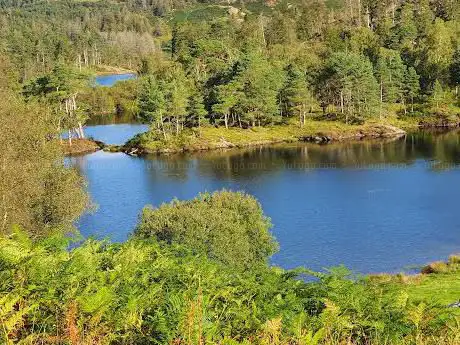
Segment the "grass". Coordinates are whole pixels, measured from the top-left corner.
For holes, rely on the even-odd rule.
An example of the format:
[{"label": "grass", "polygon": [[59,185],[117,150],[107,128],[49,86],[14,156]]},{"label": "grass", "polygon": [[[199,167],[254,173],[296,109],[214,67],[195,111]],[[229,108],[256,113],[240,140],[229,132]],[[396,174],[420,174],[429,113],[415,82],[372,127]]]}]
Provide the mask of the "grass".
[{"label": "grass", "polygon": [[460,301],[460,256],[454,255],[450,257],[448,262],[435,262],[430,264],[423,269],[422,272],[432,272],[429,274],[425,274],[421,275],[422,279],[420,279],[419,283],[414,285],[407,290],[410,296],[416,300],[429,300],[444,305],[448,305],[452,303]]},{"label": "grass", "polygon": [[412,284],[408,284],[406,288],[410,297],[415,300],[428,301],[443,305],[448,305],[455,302],[460,301],[460,269],[454,272],[442,273],[437,274],[423,275],[419,283]]},{"label": "grass", "polygon": [[198,5],[193,7],[178,11],[175,13],[172,20],[175,22],[179,22],[190,21],[195,22],[208,21],[219,18],[225,18],[227,15],[227,7],[218,5],[208,5],[204,6],[202,5]]},{"label": "grass", "polygon": [[127,69],[122,67],[116,66],[102,65],[98,65],[96,68],[96,72],[95,70],[96,75],[105,75],[118,74],[131,73],[135,73],[135,71],[130,69]]},{"label": "grass", "polygon": [[[453,303],[460,301],[460,256],[456,255],[450,257],[448,262],[435,262],[425,266],[420,274],[412,275],[399,274],[395,275],[385,274],[373,276],[369,276],[370,280],[375,282],[378,285],[387,283],[398,291],[404,290],[410,299],[418,303],[422,302],[428,305],[437,305],[445,307]],[[460,315],[460,309],[452,309],[456,314]]]},{"label": "grass", "polygon": [[393,129],[387,126],[401,125],[405,124],[406,129],[412,125],[401,120],[369,121],[362,125],[352,125],[337,121],[320,121],[312,119],[308,119],[302,128],[294,121],[284,125],[275,125],[264,127],[256,127],[248,129],[219,127],[207,126],[200,129],[186,130],[177,136],[169,135],[166,140],[156,132],[143,134],[132,140],[127,146],[140,148],[146,152],[162,152],[195,151],[223,148],[243,147],[254,146],[285,142],[293,142],[318,137],[327,137],[332,140],[337,141],[356,139],[381,137],[386,135],[391,136],[396,134]]},{"label": "grass", "polygon": [[75,137],[72,141],[72,145],[70,145],[68,139],[60,141],[61,146],[65,155],[75,155],[93,152],[97,151],[101,149],[100,145],[92,140],[88,139],[77,139]]}]

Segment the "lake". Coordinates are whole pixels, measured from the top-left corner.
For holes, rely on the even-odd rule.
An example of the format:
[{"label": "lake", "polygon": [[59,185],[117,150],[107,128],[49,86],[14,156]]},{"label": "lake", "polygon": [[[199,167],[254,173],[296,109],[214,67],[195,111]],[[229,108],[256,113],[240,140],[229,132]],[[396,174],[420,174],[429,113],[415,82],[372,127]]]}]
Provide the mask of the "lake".
[{"label": "lake", "polygon": [[[431,261],[446,259],[450,253],[460,252],[460,221],[458,206],[460,171],[460,132],[437,134],[420,132],[396,141],[347,143],[322,146],[311,144],[292,144],[248,149],[138,158],[119,153],[99,152],[69,159],[87,178],[91,195],[99,207],[96,213],[84,215],[78,224],[84,236],[108,237],[115,241],[124,241],[135,226],[140,210],[147,204],[159,205],[174,198],[185,199],[193,198],[197,193],[222,189],[242,190],[255,196],[274,225],[272,230],[280,244],[280,252],[272,258],[272,263],[287,268],[305,266],[316,270],[342,264],[360,273],[403,271]],[[108,143],[118,143],[119,138],[137,131],[138,127],[95,126],[86,130],[95,138]],[[108,137],[117,128],[122,132],[114,135],[114,142]]]},{"label": "lake", "polygon": [[136,78],[136,74],[132,73],[125,73],[123,74],[118,74],[102,75],[98,76],[95,78],[95,82],[97,86],[105,86],[109,87],[113,86],[116,82],[128,80]]}]

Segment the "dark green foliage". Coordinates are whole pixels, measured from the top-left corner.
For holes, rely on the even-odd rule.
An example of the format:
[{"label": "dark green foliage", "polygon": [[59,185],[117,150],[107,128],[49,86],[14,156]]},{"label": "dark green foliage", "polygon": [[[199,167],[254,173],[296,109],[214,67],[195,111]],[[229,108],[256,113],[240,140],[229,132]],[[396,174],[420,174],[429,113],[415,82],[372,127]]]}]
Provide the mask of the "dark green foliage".
[{"label": "dark green foliage", "polygon": [[337,112],[345,114],[347,120],[349,116],[369,115],[367,116],[377,115],[376,107],[378,96],[378,84],[373,74],[372,66],[369,60],[365,57],[360,55],[349,53],[336,53],[331,56],[320,78],[321,82],[319,86],[320,99],[325,108],[330,105],[334,106]]},{"label": "dark green foliage", "polygon": [[401,102],[403,99],[404,87],[406,72],[406,67],[403,62],[398,51],[396,51],[385,49],[381,49],[378,58],[376,66],[376,71],[377,79],[380,85],[381,97],[381,101],[392,103]]},{"label": "dark green foliage", "polygon": [[413,113],[414,103],[414,99],[419,95],[420,89],[420,80],[419,82],[420,77],[418,75],[416,71],[413,67],[409,67],[406,71],[404,85],[404,92],[405,100],[406,104],[410,102],[411,106],[411,110]]},{"label": "dark green foliage", "polygon": [[311,111],[315,103],[315,101],[311,91],[306,81],[306,75],[295,66],[291,64],[286,69],[286,81],[280,96],[282,103],[282,115],[291,117],[298,116],[300,124],[303,125],[307,112]]},{"label": "dark green foliage", "polygon": [[[152,112],[141,108],[141,117],[146,121],[153,120],[154,131],[160,128],[164,135],[178,134],[186,127],[198,127],[209,121],[211,125],[250,127],[277,124],[295,113],[301,120],[308,113],[320,113],[319,104],[330,118],[342,119],[346,122],[386,116],[406,112],[408,103],[419,102],[419,108],[432,111],[428,98],[437,80],[446,93],[457,87],[458,24],[460,7],[456,2],[419,0],[411,1],[330,1],[258,2],[224,4],[213,2],[178,1],[168,2],[161,1],[147,2],[125,1],[113,3],[101,2],[67,2],[59,0],[51,3],[3,1],[0,13],[0,49],[12,59],[20,82],[48,75],[57,65],[64,64],[78,70],[107,71],[111,65],[139,71],[140,76],[152,75],[164,82],[165,115],[152,117]],[[102,111],[137,113],[137,105],[147,104],[144,91],[142,100],[122,104],[107,93],[98,92]],[[290,65],[296,65],[299,73],[305,75],[307,87],[301,87],[287,72]],[[405,85],[408,70],[419,76],[419,87]],[[87,114],[96,112],[85,105],[80,108]],[[337,62],[345,64],[333,71]],[[456,109],[447,107],[453,115]],[[372,80],[371,74],[375,76],[377,83]]]},{"label": "dark green foliage", "polygon": [[175,200],[168,204],[164,204],[157,208],[150,207],[143,210],[140,222],[135,231],[135,237],[147,238],[151,237],[168,244],[183,244],[197,252],[205,253],[210,258],[234,267],[246,268],[266,262],[269,257],[277,251],[277,244],[269,231],[271,224],[269,219],[263,214],[260,204],[252,197],[243,193],[234,193],[226,191],[211,194],[205,193],[192,200],[183,202]]}]

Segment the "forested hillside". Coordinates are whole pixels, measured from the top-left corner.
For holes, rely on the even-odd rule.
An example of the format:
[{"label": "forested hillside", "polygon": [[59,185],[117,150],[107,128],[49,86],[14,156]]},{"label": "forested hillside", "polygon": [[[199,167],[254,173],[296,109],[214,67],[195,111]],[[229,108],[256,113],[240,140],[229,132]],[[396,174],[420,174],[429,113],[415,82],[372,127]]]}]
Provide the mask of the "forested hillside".
[{"label": "forested hillside", "polygon": [[[63,1],[41,2],[1,1],[1,50],[9,57],[18,74],[19,82],[27,86],[46,76],[52,79],[58,67],[88,73],[111,71],[123,68],[138,72],[141,77],[126,90],[121,86],[119,91],[95,91],[81,86],[70,93],[78,93],[76,108],[87,114],[127,111],[157,128],[159,138],[181,133],[183,129],[211,124],[216,126],[245,128],[295,122],[302,125],[309,119],[341,121],[347,123],[361,123],[367,119],[415,118],[419,121],[438,125],[458,123],[458,85],[460,81],[459,17],[460,5],[454,1],[415,0],[411,1],[320,0],[316,1],[226,2],[149,2]],[[37,96],[50,96],[43,90]]]}]

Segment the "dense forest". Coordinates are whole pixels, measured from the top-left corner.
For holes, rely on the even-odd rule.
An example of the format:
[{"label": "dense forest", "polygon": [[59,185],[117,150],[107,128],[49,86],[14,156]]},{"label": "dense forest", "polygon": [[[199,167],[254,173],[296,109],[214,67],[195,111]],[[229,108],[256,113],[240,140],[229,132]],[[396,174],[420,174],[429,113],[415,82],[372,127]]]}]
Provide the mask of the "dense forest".
[{"label": "dense forest", "polygon": [[[309,120],[354,124],[391,118],[437,119],[459,123],[458,86],[460,82],[460,4],[452,0],[375,1],[361,0],[336,0],[244,2],[148,1],[67,1],[0,0],[0,344],[174,344],[178,345],[235,344],[281,345],[358,344],[456,345],[460,343],[458,311],[446,307],[458,297],[450,286],[459,286],[460,258],[453,255],[447,263],[434,263],[424,269],[424,275],[392,275],[358,276],[341,267],[319,273],[303,268],[287,270],[269,265],[269,259],[279,248],[270,230],[272,225],[258,201],[246,193],[225,191],[200,194],[194,199],[145,208],[130,238],[124,244],[80,238],[74,222],[93,207],[83,177],[65,162],[59,135],[64,131],[83,138],[85,121],[96,114],[126,114],[151,124],[150,138],[169,138],[191,133],[199,138],[205,127],[224,131],[287,126],[304,127]],[[134,71],[139,77],[111,88],[94,87],[95,74]]]},{"label": "dense forest", "polygon": [[[460,5],[453,1],[416,0],[412,1],[318,0],[310,1],[231,2],[142,2],[2,1],[0,16],[2,27],[0,32],[1,48],[13,63],[26,94],[62,103],[71,100],[75,110],[69,118],[79,117],[75,113],[84,113],[81,119],[63,121],[63,127],[73,128],[88,116],[101,113],[126,112],[154,125],[159,137],[177,134],[185,129],[207,125],[246,128],[296,122],[301,125],[309,118],[341,121],[347,123],[363,123],[366,119],[407,118],[435,118],[436,123],[458,123],[458,86],[460,82],[460,47],[458,39]],[[136,71],[140,77],[137,81],[114,90],[97,90],[75,81],[106,70],[110,66]],[[68,90],[66,95],[52,93],[59,88]]]}]

